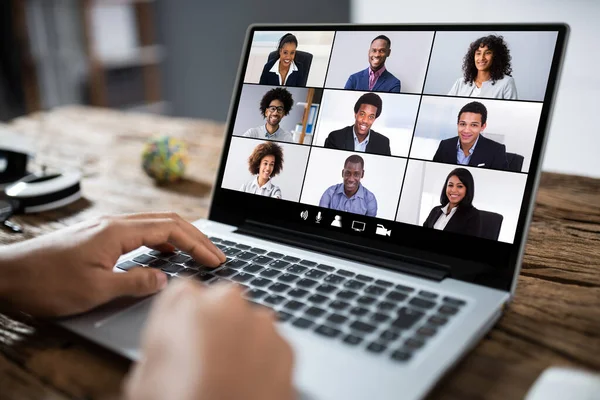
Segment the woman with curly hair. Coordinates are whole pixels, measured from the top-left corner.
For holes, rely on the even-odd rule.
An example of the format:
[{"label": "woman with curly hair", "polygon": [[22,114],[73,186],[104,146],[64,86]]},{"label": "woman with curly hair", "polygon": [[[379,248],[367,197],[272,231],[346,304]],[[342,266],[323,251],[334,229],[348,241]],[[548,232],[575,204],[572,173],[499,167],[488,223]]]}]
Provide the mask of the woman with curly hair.
[{"label": "woman with curly hair", "polygon": [[478,39],[471,43],[468,51],[464,58],[462,67],[464,75],[455,82],[448,95],[471,97],[479,97],[503,99],[517,99],[517,92],[514,80],[511,75],[512,71],[510,52],[502,36],[489,35]]},{"label": "woman with curly hair", "polygon": [[280,188],[272,183],[270,179],[282,172],[284,159],[283,156],[283,150],[280,145],[272,142],[264,142],[255,147],[252,153],[248,159],[249,172],[255,177],[241,186],[240,190],[244,192],[277,198],[281,198],[282,196]]}]

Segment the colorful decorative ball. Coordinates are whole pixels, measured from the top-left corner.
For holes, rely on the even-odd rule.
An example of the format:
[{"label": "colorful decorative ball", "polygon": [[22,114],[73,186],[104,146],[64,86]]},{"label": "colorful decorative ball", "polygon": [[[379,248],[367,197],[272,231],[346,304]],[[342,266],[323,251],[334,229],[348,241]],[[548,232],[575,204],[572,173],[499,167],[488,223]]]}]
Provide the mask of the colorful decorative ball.
[{"label": "colorful decorative ball", "polygon": [[173,182],[182,178],[188,161],[188,152],[185,143],[178,139],[167,136],[162,136],[149,139],[145,145],[142,154],[142,167],[147,174],[159,183]]}]

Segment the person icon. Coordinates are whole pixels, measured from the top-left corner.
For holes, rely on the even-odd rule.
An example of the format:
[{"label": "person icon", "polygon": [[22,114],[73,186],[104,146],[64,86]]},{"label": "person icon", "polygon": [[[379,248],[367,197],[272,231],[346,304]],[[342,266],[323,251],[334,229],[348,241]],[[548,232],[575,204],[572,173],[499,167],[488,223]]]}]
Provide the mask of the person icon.
[{"label": "person icon", "polygon": [[335,215],[334,219],[331,224],[331,226],[336,227],[342,228],[342,224],[341,219],[342,219],[340,215]]}]

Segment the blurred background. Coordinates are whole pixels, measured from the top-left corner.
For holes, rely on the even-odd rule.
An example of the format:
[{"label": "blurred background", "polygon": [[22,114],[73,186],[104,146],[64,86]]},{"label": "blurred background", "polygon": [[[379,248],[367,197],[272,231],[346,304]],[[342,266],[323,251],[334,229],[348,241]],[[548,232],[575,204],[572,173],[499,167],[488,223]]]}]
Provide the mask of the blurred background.
[{"label": "blurred background", "polygon": [[596,49],[600,34],[600,0],[505,0],[500,7],[497,2],[481,0],[425,0],[418,2],[403,0],[379,0],[375,2],[364,0],[305,0],[301,2],[262,0],[247,1],[237,0],[214,2],[199,0],[0,0],[0,121],[6,121],[24,114],[71,104],[83,104],[183,117],[204,118],[222,122],[226,121],[246,30],[251,23],[409,23],[564,22],[570,25],[571,31],[543,166],[543,170],[600,177],[600,138],[593,119],[599,110],[600,78],[596,71],[600,56]]}]

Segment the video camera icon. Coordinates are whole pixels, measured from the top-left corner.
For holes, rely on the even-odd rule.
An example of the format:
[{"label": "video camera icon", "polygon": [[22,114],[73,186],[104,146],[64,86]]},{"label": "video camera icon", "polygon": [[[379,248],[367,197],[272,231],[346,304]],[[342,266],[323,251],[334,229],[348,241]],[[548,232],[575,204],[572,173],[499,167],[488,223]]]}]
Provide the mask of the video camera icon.
[{"label": "video camera icon", "polygon": [[391,229],[387,229],[381,224],[377,224],[376,232],[374,232],[378,235],[385,236],[390,236],[391,234]]}]

